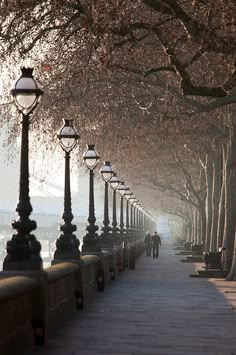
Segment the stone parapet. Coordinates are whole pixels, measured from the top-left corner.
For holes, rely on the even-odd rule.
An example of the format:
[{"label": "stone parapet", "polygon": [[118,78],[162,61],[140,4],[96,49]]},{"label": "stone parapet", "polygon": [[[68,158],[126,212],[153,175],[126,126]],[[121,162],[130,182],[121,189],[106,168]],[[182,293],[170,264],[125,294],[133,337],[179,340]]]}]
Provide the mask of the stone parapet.
[{"label": "stone parapet", "polygon": [[[116,248],[103,250],[98,253],[82,253],[79,262],[61,262],[54,265],[41,271],[4,271],[0,272],[0,355],[25,355],[34,345],[47,343],[47,338],[69,313],[78,310],[82,310],[84,303],[88,300],[88,296],[91,292],[104,291],[106,285],[113,280],[122,270],[124,250],[120,247],[114,247]],[[140,254],[140,246],[134,242],[132,244],[135,252],[130,259],[134,264],[136,259]]]},{"label": "stone parapet", "polygon": [[37,286],[37,282],[27,277],[21,276],[14,276],[0,280],[0,354],[3,355],[24,354],[18,349],[27,350],[33,346],[34,340],[32,322],[33,313],[32,312],[34,292]]}]

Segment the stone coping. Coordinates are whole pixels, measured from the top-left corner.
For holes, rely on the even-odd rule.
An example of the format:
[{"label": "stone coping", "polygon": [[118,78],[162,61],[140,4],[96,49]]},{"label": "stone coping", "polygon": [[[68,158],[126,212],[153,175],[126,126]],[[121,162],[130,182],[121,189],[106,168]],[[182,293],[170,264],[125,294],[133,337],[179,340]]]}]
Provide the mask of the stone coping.
[{"label": "stone coping", "polygon": [[101,258],[100,258],[98,254],[86,253],[85,253],[81,256],[81,260],[84,262],[85,266],[89,266],[90,264],[97,263],[99,262]]},{"label": "stone coping", "polygon": [[104,253],[104,257],[108,257],[113,255],[116,250],[112,248],[113,249],[109,248],[105,249],[107,248],[103,248],[101,252],[102,252],[103,255]]},{"label": "stone coping", "polygon": [[24,276],[10,276],[12,277],[5,278],[0,280],[0,302],[8,301],[11,299],[15,298],[19,295],[24,293],[36,287],[37,285],[37,281],[32,279],[32,278]]},{"label": "stone coping", "polygon": [[53,282],[59,279],[64,276],[66,276],[70,274],[79,269],[79,265],[75,263],[71,262],[61,262],[45,269],[46,275],[47,273],[48,281],[49,283]]}]

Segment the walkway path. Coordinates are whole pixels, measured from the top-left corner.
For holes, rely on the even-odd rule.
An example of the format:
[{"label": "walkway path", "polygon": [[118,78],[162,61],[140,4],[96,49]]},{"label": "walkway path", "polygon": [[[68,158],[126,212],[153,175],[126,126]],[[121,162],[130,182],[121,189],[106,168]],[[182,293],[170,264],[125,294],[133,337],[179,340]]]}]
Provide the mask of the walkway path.
[{"label": "walkway path", "polygon": [[176,256],[172,246],[168,245],[163,245],[160,251],[160,256],[158,260],[143,256],[138,260],[135,270],[127,271],[119,276],[119,278],[106,288],[104,293],[97,293],[86,306],[84,310],[73,314],[49,341],[47,346],[35,350],[31,355],[153,355],[236,355],[236,313],[234,309],[236,305],[236,282],[229,282],[218,279],[205,279],[193,278],[189,276],[197,265],[180,262],[181,256]]}]

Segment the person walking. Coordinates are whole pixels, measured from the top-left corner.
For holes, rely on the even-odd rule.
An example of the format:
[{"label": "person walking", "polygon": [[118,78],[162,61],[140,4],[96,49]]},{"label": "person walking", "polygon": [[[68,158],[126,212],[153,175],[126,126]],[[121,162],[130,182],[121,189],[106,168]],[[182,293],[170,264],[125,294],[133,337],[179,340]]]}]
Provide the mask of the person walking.
[{"label": "person walking", "polygon": [[153,250],[153,258],[158,258],[159,256],[159,248],[161,245],[161,239],[159,235],[158,235],[156,231],[155,231],[153,236],[151,238],[151,246]]},{"label": "person walking", "polygon": [[151,238],[152,238],[150,233],[151,232],[147,231],[144,239],[144,243],[146,244],[146,255],[147,257],[151,256]]}]

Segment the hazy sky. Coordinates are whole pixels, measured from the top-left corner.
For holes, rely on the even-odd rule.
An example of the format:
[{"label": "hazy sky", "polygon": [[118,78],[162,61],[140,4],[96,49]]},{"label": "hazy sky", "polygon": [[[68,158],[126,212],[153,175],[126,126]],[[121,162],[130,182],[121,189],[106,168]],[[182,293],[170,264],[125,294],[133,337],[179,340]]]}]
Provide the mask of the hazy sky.
[{"label": "hazy sky", "polygon": [[[34,212],[43,213],[57,213],[63,211],[64,181],[64,154],[62,151],[60,156],[58,157],[57,161],[49,162],[49,166],[54,163],[56,169],[52,169],[46,174],[41,172],[40,167],[37,168],[37,164],[33,164],[34,168],[29,171],[31,175],[33,169],[33,176],[30,177],[30,196]],[[20,151],[16,151],[15,158],[9,157],[6,149],[2,146],[4,139],[4,132],[0,137],[0,209],[9,211],[14,210],[18,199],[19,175],[19,167]],[[88,213],[88,207],[89,175],[87,168],[81,171],[78,177],[78,173],[71,174],[72,209],[74,213],[86,216]],[[103,209],[103,185],[102,181],[95,181],[95,208],[99,214]],[[47,198],[47,203],[41,203],[41,199],[37,199],[36,196],[44,197]]]}]

